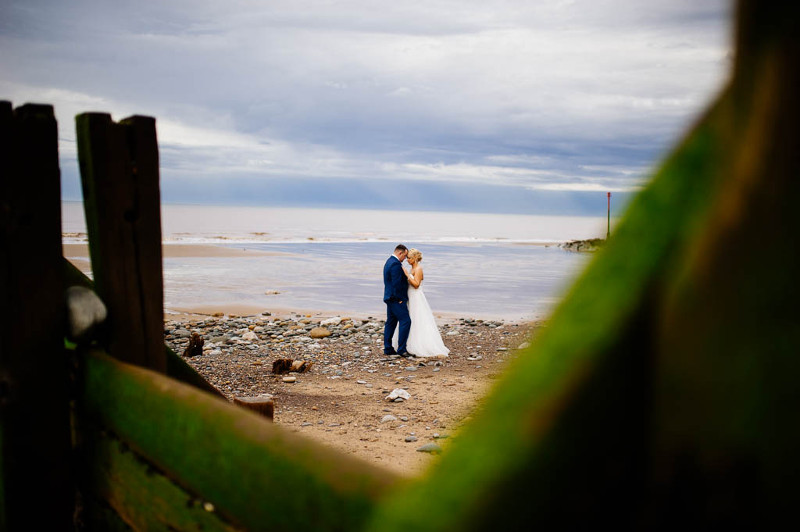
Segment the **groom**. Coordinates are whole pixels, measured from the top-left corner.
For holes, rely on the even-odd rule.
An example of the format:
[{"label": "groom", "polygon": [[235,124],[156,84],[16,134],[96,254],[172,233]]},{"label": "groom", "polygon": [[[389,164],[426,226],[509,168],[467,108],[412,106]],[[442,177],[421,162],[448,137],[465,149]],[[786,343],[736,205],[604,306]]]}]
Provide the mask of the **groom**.
[{"label": "groom", "polygon": [[[387,306],[387,316],[384,333],[384,352],[387,356],[396,354],[405,357],[409,357],[406,347],[407,340],[411,325],[411,320],[409,315],[407,294],[408,282],[402,264],[408,253],[406,246],[400,244],[395,247],[394,253],[386,262],[383,270],[384,288],[384,295],[383,299]],[[396,353],[392,345],[392,337],[399,321],[398,348]]]}]

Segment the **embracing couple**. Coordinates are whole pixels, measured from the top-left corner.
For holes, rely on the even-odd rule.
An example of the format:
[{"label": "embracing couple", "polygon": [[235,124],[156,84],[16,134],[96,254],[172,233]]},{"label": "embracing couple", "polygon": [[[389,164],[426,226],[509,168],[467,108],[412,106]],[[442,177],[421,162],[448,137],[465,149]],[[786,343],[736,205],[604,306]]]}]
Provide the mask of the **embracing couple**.
[{"label": "embracing couple", "polygon": [[[450,350],[444,345],[432,312],[422,289],[423,273],[421,264],[422,254],[419,250],[399,244],[384,265],[383,275],[384,281],[384,295],[383,299],[387,306],[387,316],[384,333],[384,354],[389,355],[428,357],[446,357]],[[412,268],[408,271],[401,265],[406,259]]]}]

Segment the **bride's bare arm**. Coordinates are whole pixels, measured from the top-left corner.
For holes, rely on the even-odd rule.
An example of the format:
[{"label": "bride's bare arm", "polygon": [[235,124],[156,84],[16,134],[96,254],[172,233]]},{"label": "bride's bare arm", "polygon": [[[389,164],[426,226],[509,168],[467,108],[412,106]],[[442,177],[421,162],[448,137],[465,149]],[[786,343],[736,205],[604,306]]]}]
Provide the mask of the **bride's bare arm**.
[{"label": "bride's bare arm", "polygon": [[405,270],[408,281],[414,288],[419,288],[420,285],[423,279],[423,272],[421,266],[417,266],[416,269],[412,269],[410,272]]}]

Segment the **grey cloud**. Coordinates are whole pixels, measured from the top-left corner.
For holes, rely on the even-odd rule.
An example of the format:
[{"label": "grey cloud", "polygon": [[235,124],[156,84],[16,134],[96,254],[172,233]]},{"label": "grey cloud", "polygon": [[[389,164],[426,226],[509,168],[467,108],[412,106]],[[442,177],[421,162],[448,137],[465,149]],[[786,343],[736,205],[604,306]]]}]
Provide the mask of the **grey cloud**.
[{"label": "grey cloud", "polygon": [[[161,136],[164,179],[201,179],[205,185],[224,173],[253,180],[300,178],[404,179],[475,182],[476,178],[503,186],[599,186],[636,188],[656,160],[712,97],[725,78],[729,8],[727,2],[605,0],[520,2],[335,2],[178,1],[129,3],[89,2],[6,2],[0,20],[0,81],[47,95],[49,87],[63,90],[50,102],[71,109],[80,101],[105,103],[113,114],[133,112],[156,115],[160,122],[183,125]],[[238,136],[235,144],[201,142],[193,146],[182,134],[194,128]]]}]

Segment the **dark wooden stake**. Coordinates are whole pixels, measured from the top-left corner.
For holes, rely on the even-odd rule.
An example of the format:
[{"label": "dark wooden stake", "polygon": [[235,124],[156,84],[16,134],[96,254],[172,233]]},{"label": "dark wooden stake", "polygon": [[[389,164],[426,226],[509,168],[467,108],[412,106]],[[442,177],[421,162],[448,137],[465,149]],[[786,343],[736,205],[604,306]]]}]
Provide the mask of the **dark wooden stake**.
[{"label": "dark wooden stake", "polygon": [[274,417],[274,399],[272,395],[268,394],[262,394],[262,395],[246,397],[235,397],[233,400],[234,404],[245,407],[258,413],[272,421]]},{"label": "dark wooden stake", "polygon": [[120,360],[149,368],[163,373],[167,370],[163,344],[163,294],[158,151],[154,118],[135,116],[114,124],[109,114],[87,113],[76,117],[78,146],[91,259],[97,293],[104,300],[109,312],[105,341],[110,354]]},{"label": "dark wooden stake", "polygon": [[0,530],[71,530],[75,491],[72,484],[67,359],[64,351],[65,313],[61,241],[60,177],[58,160],[57,127],[52,105],[25,105],[13,110],[10,102],[0,102],[0,473]]}]

